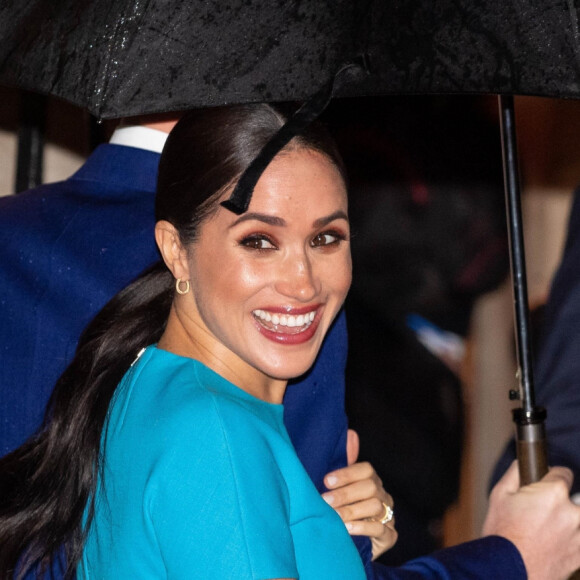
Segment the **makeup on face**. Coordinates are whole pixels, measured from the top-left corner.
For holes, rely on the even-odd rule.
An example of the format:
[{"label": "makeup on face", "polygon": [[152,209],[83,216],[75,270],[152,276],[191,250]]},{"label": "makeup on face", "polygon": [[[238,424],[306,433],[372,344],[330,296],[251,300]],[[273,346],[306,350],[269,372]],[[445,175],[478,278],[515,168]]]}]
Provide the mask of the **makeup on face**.
[{"label": "makeup on face", "polygon": [[278,379],[288,379],[304,374],[313,363],[328,329],[343,303],[351,281],[351,266],[346,188],[339,171],[326,156],[317,152],[299,149],[280,154],[266,169],[257,184],[247,213],[237,216],[222,208],[200,228],[200,235],[190,250],[188,263],[194,303],[190,313],[195,340],[203,340],[208,353],[214,352],[238,369],[246,364],[249,373],[255,372]]}]

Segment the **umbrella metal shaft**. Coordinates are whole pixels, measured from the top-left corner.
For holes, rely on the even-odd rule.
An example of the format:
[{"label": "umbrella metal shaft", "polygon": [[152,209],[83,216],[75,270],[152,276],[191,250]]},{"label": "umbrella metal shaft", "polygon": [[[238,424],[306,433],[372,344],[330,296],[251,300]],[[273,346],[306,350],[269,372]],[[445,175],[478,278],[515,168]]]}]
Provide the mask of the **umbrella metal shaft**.
[{"label": "umbrella metal shaft", "polygon": [[535,406],[535,398],[533,380],[533,367],[526,274],[522,215],[521,208],[513,96],[500,95],[499,100],[500,118],[508,230],[515,314],[515,328],[520,389],[521,408],[514,409],[513,415],[516,426],[516,440],[521,483],[526,484],[539,480],[548,471],[544,421],[546,416],[545,410]]}]

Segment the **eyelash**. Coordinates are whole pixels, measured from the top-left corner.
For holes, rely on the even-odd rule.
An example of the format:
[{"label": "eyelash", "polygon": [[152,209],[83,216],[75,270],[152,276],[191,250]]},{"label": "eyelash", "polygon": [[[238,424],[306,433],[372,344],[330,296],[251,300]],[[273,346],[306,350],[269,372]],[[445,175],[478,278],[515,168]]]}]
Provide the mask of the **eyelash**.
[{"label": "eyelash", "polygon": [[[239,243],[239,245],[255,251],[262,252],[277,250],[278,248],[275,242],[268,236],[264,234],[253,234],[243,238]],[[315,235],[311,243],[311,247],[325,248],[332,246],[336,246],[341,242],[346,240],[347,236],[344,234],[335,230],[328,230]],[[315,239],[324,237],[325,236],[330,236],[335,239],[325,244],[316,245],[313,243]],[[271,245],[271,247],[256,247],[259,243],[264,241]],[[256,244],[255,247],[251,244]]]},{"label": "eyelash", "polygon": [[[277,249],[276,245],[272,239],[264,234],[254,234],[244,237],[239,243],[240,245],[252,250],[263,252],[269,251]],[[258,243],[264,241],[268,242],[272,247],[265,248],[252,246],[251,243]]]},{"label": "eyelash", "polygon": [[336,246],[340,244],[340,242],[345,241],[347,238],[345,234],[341,232],[334,230],[330,230],[319,233],[312,239],[320,238],[326,236],[330,236],[334,238],[334,240],[320,246],[311,246],[314,247],[321,247]]}]

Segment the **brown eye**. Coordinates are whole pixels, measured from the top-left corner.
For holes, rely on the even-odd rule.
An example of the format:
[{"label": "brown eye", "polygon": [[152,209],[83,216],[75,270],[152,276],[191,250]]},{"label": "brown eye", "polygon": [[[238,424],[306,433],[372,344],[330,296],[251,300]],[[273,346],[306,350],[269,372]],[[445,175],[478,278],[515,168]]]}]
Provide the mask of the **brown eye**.
[{"label": "brown eye", "polygon": [[326,233],[321,233],[315,236],[312,241],[311,244],[312,247],[319,247],[326,246],[338,243],[342,237],[335,233],[331,232],[324,232]]},{"label": "brown eye", "polygon": [[243,239],[240,243],[241,245],[250,249],[258,250],[262,250],[275,249],[274,244],[265,236],[250,236]]}]

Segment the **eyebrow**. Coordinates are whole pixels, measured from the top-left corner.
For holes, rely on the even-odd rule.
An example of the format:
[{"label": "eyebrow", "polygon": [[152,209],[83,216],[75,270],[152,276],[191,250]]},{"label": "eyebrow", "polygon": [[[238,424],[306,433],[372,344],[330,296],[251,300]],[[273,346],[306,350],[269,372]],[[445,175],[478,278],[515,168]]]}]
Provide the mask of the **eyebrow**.
[{"label": "eyebrow", "polygon": [[343,219],[348,221],[348,217],[346,213],[342,210],[338,210],[328,216],[317,219],[314,223],[314,228],[319,228],[324,226],[328,224],[337,219]]},{"label": "eyebrow", "polygon": [[254,220],[260,221],[273,226],[285,226],[286,224],[285,220],[278,217],[260,213],[254,212],[249,212],[244,214],[234,221],[229,227],[229,229],[245,221]]},{"label": "eyebrow", "polygon": [[[286,226],[286,221],[282,218],[256,212],[249,212],[244,214],[234,221],[229,227],[229,229],[245,221],[256,220],[272,226]],[[313,224],[314,228],[320,228],[337,219],[343,219],[348,221],[348,217],[344,211],[339,210],[329,215],[315,220]]]}]

